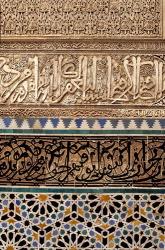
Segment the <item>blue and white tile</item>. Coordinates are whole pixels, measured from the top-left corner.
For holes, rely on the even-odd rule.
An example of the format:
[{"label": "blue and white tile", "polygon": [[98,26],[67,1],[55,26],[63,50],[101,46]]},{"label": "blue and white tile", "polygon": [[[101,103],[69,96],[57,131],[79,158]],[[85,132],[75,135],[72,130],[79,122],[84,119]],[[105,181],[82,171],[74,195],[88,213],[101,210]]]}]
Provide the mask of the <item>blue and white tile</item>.
[{"label": "blue and white tile", "polygon": [[0,130],[54,130],[52,131],[61,130],[74,130],[76,131],[80,130],[97,131],[111,130],[115,131],[124,130],[122,131],[136,130],[136,131],[140,130],[155,131],[153,130],[161,131],[165,131],[165,119],[117,119],[95,118],[59,118],[55,117],[47,118],[43,117],[39,118],[33,118],[33,117],[21,119],[20,118],[2,117],[0,120]]}]

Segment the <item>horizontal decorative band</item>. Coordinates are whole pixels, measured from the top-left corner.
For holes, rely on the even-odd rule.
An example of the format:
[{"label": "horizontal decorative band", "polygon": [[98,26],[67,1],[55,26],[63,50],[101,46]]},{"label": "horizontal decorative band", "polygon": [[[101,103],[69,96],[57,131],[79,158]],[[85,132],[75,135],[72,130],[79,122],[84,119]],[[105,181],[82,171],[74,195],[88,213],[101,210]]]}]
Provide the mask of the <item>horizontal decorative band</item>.
[{"label": "horizontal decorative band", "polygon": [[111,188],[105,188],[100,187],[96,188],[97,187],[92,188],[86,187],[81,188],[75,187],[73,188],[69,187],[65,188],[61,187],[46,187],[42,186],[38,187],[32,187],[8,186],[0,186],[0,193],[35,193],[39,194],[43,193],[51,193],[49,194],[55,193],[53,194],[59,193],[63,194],[67,193],[72,194],[76,193],[79,194],[84,194],[88,193],[93,194],[165,194],[165,188],[144,188],[146,187],[140,188],[136,187],[132,188],[133,187],[121,188],[123,187],[117,188],[119,187]]},{"label": "horizontal decorative band", "polygon": [[[4,104],[0,106],[0,117],[21,118],[21,120],[27,118],[33,118],[33,119],[49,117],[60,118],[68,118],[73,120],[81,118],[82,119],[86,119],[90,118],[95,119],[105,118],[106,120],[111,119],[116,119],[120,120],[129,119],[152,119],[156,120],[165,118],[165,106],[157,107],[147,107],[143,108],[139,107],[135,107],[123,108],[123,104],[116,107],[100,106],[94,105],[96,106],[67,106],[55,107],[44,105],[46,106],[32,105],[22,105],[24,104],[12,106]],[[68,116],[69,113],[69,118]]]},{"label": "horizontal decorative band", "polygon": [[123,133],[122,130],[125,131],[134,130],[138,131],[142,130],[147,131],[160,131],[161,134],[165,127],[165,119],[141,119],[143,118],[131,119],[127,118],[123,119],[119,119],[97,118],[81,118],[83,117],[72,118],[68,117],[64,118],[53,117],[51,118],[47,117],[43,117],[33,118],[35,117],[24,118],[0,117],[0,129],[3,134],[3,130],[12,130],[14,131],[19,130],[24,130],[24,132],[30,130],[34,133],[41,130],[41,133],[44,133],[44,131],[51,131],[55,133],[59,131],[59,130],[63,131],[65,130],[71,133],[74,129],[76,133],[81,133],[78,131],[89,131],[89,134],[92,130],[96,131],[100,131],[100,133],[105,133],[108,131],[117,131],[121,130],[121,133]]},{"label": "horizontal decorative band", "polygon": [[0,138],[0,185],[11,184],[11,185],[56,186],[67,186],[76,187],[80,186],[89,187],[113,186],[118,187],[143,187],[147,186],[160,187],[165,187],[165,173],[164,168],[165,146],[165,137],[85,137],[48,137],[28,137],[22,136],[12,137],[6,136]]},{"label": "horizontal decorative band", "polygon": [[117,53],[121,53],[123,51],[131,53],[135,53],[135,51],[140,52],[142,51],[144,54],[150,52],[151,54],[156,53],[165,53],[165,40],[161,40],[157,39],[153,40],[146,40],[142,39],[138,40],[125,39],[115,40],[116,39],[106,41],[102,40],[94,41],[93,39],[89,40],[85,39],[86,40],[74,39],[70,40],[64,39],[57,39],[52,41],[50,38],[46,40],[45,36],[43,39],[42,37],[38,38],[38,42],[34,41],[27,40],[23,37],[17,38],[5,38],[5,39],[1,37],[0,50],[4,52],[9,52],[9,51],[14,53],[19,52],[25,52],[26,49],[30,52],[34,52],[54,53],[55,50],[60,52],[64,51],[71,52],[79,51],[84,52],[91,51],[103,53],[103,52],[110,51]]},{"label": "horizontal decorative band", "polygon": [[8,3],[5,1],[1,7],[1,35],[8,37],[15,35],[18,39],[22,36],[33,39],[36,37],[57,37],[80,38],[90,38],[88,37],[103,39],[101,38],[126,37],[161,38],[163,37],[162,30],[163,30],[162,23],[162,0],[151,0],[147,2],[142,0],[126,2],[122,0],[117,2],[112,0],[107,1],[101,0],[96,0],[90,3],[88,0],[78,1],[73,1],[67,0],[60,2],[52,0],[48,0],[45,2],[44,0],[31,2],[27,1],[22,1],[20,4],[19,0]]},{"label": "horizontal decorative band", "polygon": [[2,53],[0,56],[0,104],[3,105],[13,106],[18,104],[27,105],[52,106],[57,107],[62,106],[85,106],[89,107],[93,105],[101,106],[104,105],[110,108],[121,108],[117,105],[124,105],[128,110],[131,106],[136,107],[141,107],[145,106],[149,109],[152,107],[165,107],[165,54],[137,54],[123,53],[119,54],[115,53],[71,53],[28,53],[24,53]]},{"label": "horizontal decorative band", "polygon": [[100,135],[98,136],[104,135],[108,136],[109,135],[115,135],[113,136],[122,135],[146,135],[157,135],[162,136],[160,135],[165,135],[165,130],[69,130],[55,130],[37,129],[0,129],[0,134],[3,135],[60,135],[67,135],[74,136],[78,135],[83,136],[91,136]]}]

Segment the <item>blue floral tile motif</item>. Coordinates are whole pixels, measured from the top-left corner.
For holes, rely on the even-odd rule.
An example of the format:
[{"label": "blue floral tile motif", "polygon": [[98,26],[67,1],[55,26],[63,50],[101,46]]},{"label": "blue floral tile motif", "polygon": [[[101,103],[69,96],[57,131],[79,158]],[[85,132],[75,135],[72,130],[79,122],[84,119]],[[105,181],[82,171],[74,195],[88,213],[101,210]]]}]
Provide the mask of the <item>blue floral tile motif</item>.
[{"label": "blue floral tile motif", "polygon": [[93,128],[94,125],[96,120],[91,118],[92,119],[88,118],[90,119],[86,119],[87,125],[88,123],[89,128]]},{"label": "blue floral tile motif", "polygon": [[113,128],[116,128],[119,122],[119,120],[117,119],[113,119],[109,121],[111,122]]},{"label": "blue floral tile motif", "polygon": [[141,128],[143,121],[143,119],[136,119],[134,120],[137,128]]},{"label": "blue floral tile motif", "polygon": [[20,128],[21,128],[23,124],[24,120],[23,118],[18,118],[14,120],[16,121],[16,123],[19,129]]},{"label": "blue floral tile motif", "polygon": [[62,120],[65,127],[66,128],[68,128],[70,126],[72,119],[70,118],[63,118]]},{"label": "blue floral tile motif", "polygon": [[58,128],[57,127],[59,123],[59,118],[51,118],[50,120],[52,125],[53,125],[54,128]]},{"label": "blue floral tile motif", "polygon": [[76,126],[77,128],[81,128],[83,121],[83,119],[81,118],[77,118],[79,119],[75,119]]},{"label": "blue floral tile motif", "polygon": [[8,117],[4,117],[3,120],[3,122],[6,128],[7,127],[8,128],[10,126],[12,122],[12,118]]},{"label": "blue floral tile motif", "polygon": [[162,129],[165,129],[165,119],[160,119],[159,122]]},{"label": "blue floral tile motif", "polygon": [[33,128],[35,123],[36,123],[36,119],[34,118],[28,118],[27,120],[30,128]]},{"label": "blue floral tile motif", "polygon": [[43,118],[39,118],[39,122],[40,122],[42,128],[44,128],[46,125],[48,121],[48,119],[44,117]]},{"label": "blue floral tile motif", "polygon": [[98,123],[99,123],[101,128],[105,128],[104,127],[107,122],[107,119],[103,118],[99,118],[101,119],[98,119]]},{"label": "blue floral tile motif", "polygon": [[156,249],[163,250],[165,245],[164,228],[164,200],[165,196],[162,194],[131,194],[111,193],[107,194],[103,193],[61,193],[23,193],[17,192],[15,193],[0,193],[1,206],[0,207],[0,249],[8,250],[35,249],[51,249],[68,250],[93,249],[97,250],[102,249],[106,250],[140,249]]},{"label": "blue floral tile motif", "polygon": [[155,121],[154,119],[149,119],[148,118],[147,123],[150,128],[153,128]]},{"label": "blue floral tile motif", "polygon": [[128,129],[131,122],[131,120],[129,119],[123,119],[122,121],[124,125],[125,128]]}]

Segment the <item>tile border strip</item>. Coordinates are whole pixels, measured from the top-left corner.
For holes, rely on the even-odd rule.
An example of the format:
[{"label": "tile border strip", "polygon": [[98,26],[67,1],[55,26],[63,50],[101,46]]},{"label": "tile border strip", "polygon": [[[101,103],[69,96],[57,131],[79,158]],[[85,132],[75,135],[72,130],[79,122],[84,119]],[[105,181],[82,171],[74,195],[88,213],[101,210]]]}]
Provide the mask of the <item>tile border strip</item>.
[{"label": "tile border strip", "polygon": [[4,186],[0,186],[0,193],[7,192],[18,193],[16,192],[25,193],[68,193],[95,193],[99,194],[106,193],[128,193],[139,194],[137,193],[146,194],[165,194],[165,188],[101,188],[84,188],[86,187],[80,188],[62,188],[40,187],[25,187],[9,186],[11,187]]},{"label": "tile border strip", "polygon": [[65,130],[93,130],[102,130],[100,131],[107,130],[137,130],[141,129],[154,131],[155,130],[165,130],[165,118],[160,119],[156,119],[150,118],[146,119],[140,118],[133,118],[135,119],[125,118],[114,119],[101,117],[97,118],[90,117],[92,118],[78,117],[74,118],[68,117],[64,118],[52,117],[40,117],[34,118],[36,117],[20,118],[13,118],[9,116],[0,117],[0,129],[11,130],[36,130],[34,131],[41,130],[48,130],[52,131]]},{"label": "tile border strip", "polygon": [[56,130],[28,129],[0,129],[0,135],[70,135],[74,136],[79,135],[91,136],[100,135],[142,135],[146,136],[149,135],[165,135],[165,130]]}]

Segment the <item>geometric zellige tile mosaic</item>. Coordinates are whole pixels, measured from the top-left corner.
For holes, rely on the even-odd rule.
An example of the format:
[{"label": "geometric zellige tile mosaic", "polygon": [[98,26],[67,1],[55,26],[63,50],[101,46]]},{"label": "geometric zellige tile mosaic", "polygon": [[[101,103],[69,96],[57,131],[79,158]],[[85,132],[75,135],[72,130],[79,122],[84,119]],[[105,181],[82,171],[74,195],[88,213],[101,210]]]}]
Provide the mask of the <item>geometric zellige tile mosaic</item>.
[{"label": "geometric zellige tile mosaic", "polygon": [[163,250],[165,247],[164,225],[165,227],[164,208],[164,200],[165,196],[162,194],[121,194],[115,193],[108,194],[86,193],[85,194],[79,193],[61,193],[57,194],[47,193],[27,193],[0,193],[0,250],[80,250],[84,249],[121,250],[127,249],[136,250],[150,249],[154,250]]}]

